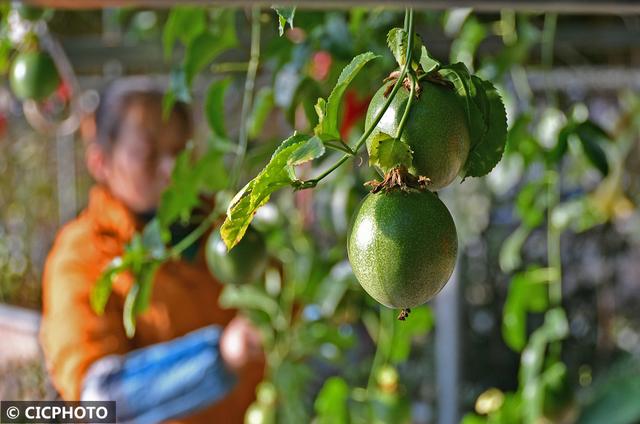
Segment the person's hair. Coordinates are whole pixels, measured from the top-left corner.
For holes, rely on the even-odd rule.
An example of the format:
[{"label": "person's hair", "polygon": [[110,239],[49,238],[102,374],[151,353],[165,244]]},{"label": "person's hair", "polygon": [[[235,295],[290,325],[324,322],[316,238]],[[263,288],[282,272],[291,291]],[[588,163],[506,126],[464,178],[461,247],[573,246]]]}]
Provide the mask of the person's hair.
[{"label": "person's hair", "polygon": [[[99,103],[95,111],[95,142],[107,152],[112,150],[118,138],[122,123],[131,105],[140,103],[153,106],[162,112],[164,91],[161,85],[146,77],[128,77],[113,81],[102,90]],[[193,123],[189,106],[185,102],[176,101],[173,107],[171,115],[179,119],[186,138],[191,136]]]}]

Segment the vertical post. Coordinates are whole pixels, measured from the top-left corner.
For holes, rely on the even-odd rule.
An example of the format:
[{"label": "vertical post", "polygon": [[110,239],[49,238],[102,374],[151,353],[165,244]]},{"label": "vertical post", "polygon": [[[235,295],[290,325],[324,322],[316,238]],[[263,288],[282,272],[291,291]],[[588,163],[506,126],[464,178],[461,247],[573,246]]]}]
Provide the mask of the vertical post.
[{"label": "vertical post", "polygon": [[63,225],[74,217],[77,211],[76,183],[75,140],[73,134],[68,135],[56,135],[56,142],[57,186],[58,200],[58,220],[59,226]]},{"label": "vertical post", "polygon": [[459,394],[460,362],[461,356],[460,352],[459,297],[460,290],[458,278],[458,264],[449,281],[435,300],[436,321],[435,344],[435,352],[438,411],[438,424],[457,424],[459,420]]}]

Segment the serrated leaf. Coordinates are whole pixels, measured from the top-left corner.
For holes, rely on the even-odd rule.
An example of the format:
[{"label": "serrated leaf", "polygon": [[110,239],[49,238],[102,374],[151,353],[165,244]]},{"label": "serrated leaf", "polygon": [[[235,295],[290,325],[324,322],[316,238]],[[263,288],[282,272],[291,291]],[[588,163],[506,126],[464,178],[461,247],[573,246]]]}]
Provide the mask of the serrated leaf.
[{"label": "serrated leaf", "polygon": [[385,133],[379,132],[371,139],[369,161],[370,165],[380,167],[385,173],[394,168],[402,165],[409,169],[412,166],[413,154],[408,144],[399,139],[395,139]]},{"label": "serrated leaf", "polygon": [[315,134],[321,136],[326,136],[335,139],[340,139],[338,119],[343,96],[346,89],[355,77],[366,64],[379,56],[370,52],[366,52],[354,57],[350,63],[343,69],[334,88],[328,98],[325,105],[323,105],[324,101],[319,99],[316,105],[316,112],[318,113],[319,121],[315,129]]},{"label": "serrated leaf", "polygon": [[[485,92],[487,101],[486,105],[487,111],[483,113],[486,128],[482,135],[472,146],[469,156],[465,165],[465,176],[478,177],[488,174],[496,165],[502,157],[505,148],[507,131],[506,111],[500,95],[495,88],[490,82],[481,80],[474,76],[472,80],[478,92]],[[471,127],[472,139],[476,137],[479,132],[479,127]],[[481,100],[485,96],[479,96]],[[480,103],[482,108],[483,103]]]},{"label": "serrated leaf", "polygon": [[163,30],[163,47],[165,60],[170,59],[175,42],[179,40],[186,45],[206,28],[206,20],[205,9],[197,7],[175,7],[171,9]]},{"label": "serrated leaf", "polygon": [[[471,130],[473,120],[472,119],[473,114],[479,114],[476,107],[471,100],[475,92],[475,88],[472,82],[470,73],[466,66],[460,62],[459,63],[451,64],[441,68],[439,72],[442,76],[452,82],[459,96],[461,96],[465,105],[465,111],[467,115],[467,122],[469,126],[470,134],[472,138],[471,143],[473,146],[474,142],[473,135]],[[480,131],[483,132],[484,128]]]},{"label": "serrated leaf", "polygon": [[278,16],[279,24],[279,34],[281,37],[284,33],[287,22],[291,28],[295,27],[294,26],[294,19],[295,15],[296,7],[287,7],[271,6],[276,12]]},{"label": "serrated leaf", "polygon": [[169,226],[179,218],[185,221],[189,219],[192,209],[199,205],[200,201],[199,194],[203,191],[210,192],[226,188],[228,180],[221,153],[213,149],[209,150],[196,161],[192,161],[193,151],[193,146],[189,146],[179,154],[176,160],[169,185],[162,195],[157,214],[158,221],[162,231],[168,230]]},{"label": "serrated leaf", "polygon": [[[406,62],[408,43],[408,36],[406,31],[401,28],[392,28],[387,35],[387,44],[397,62],[400,67],[403,67]],[[412,51],[412,65],[413,69],[417,69],[417,64],[421,54],[422,42],[418,35],[414,35],[414,43]]]},{"label": "serrated leaf", "polygon": [[242,238],[251,221],[256,210],[267,202],[274,191],[290,184],[292,180],[287,169],[288,161],[292,156],[310,137],[305,135],[295,134],[282,142],[273,154],[269,162],[257,176],[243,187],[234,197],[228,206],[226,218],[220,230],[221,237],[230,251]]},{"label": "serrated leaf", "polygon": [[249,116],[248,121],[248,134],[251,139],[253,139],[259,136],[270,113],[274,106],[274,92],[272,87],[263,87],[256,93],[252,111]]},{"label": "serrated leaf", "polygon": [[291,180],[287,171],[286,166],[289,160],[296,151],[304,145],[309,138],[309,136],[301,134],[295,134],[283,141],[273,154],[269,162],[258,175],[254,179],[254,184],[251,196],[252,203],[258,204],[264,196],[268,196],[274,191],[289,184]]},{"label": "serrated leaf", "polygon": [[224,124],[225,120],[224,112],[225,110],[225,94],[231,82],[231,78],[226,78],[212,82],[207,91],[205,102],[205,115],[210,128],[215,135],[226,140],[227,136],[226,128]]},{"label": "serrated leaf", "polygon": [[312,136],[306,143],[301,146],[292,154],[287,162],[287,170],[289,174],[289,177],[292,181],[297,179],[295,172],[295,166],[302,164],[320,157],[325,154],[325,147],[321,138],[317,136]]},{"label": "serrated leaf", "polygon": [[430,56],[430,55],[425,46],[423,45],[421,49],[420,59],[419,62],[424,72],[427,73],[434,71],[440,66],[440,62],[434,58]]}]

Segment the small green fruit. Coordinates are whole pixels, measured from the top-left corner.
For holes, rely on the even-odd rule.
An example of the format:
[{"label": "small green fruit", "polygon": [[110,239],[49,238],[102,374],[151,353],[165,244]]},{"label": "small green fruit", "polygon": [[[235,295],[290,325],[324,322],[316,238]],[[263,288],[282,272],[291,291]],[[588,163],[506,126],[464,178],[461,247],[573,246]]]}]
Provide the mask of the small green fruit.
[{"label": "small green fruit", "polygon": [[378,302],[390,308],[409,308],[421,305],[436,295],[450,278],[456,262],[457,248],[457,236],[454,222],[448,210],[435,194],[429,191],[415,192],[392,191],[386,193],[370,194],[365,198],[355,216],[348,238],[348,256],[354,273],[364,290]]},{"label": "small green fruit", "polygon": [[60,84],[60,78],[54,62],[50,55],[44,52],[34,51],[19,53],[12,65],[10,72],[10,85],[17,98],[24,99],[41,100],[51,95],[57,88]]},{"label": "small green fruit", "polygon": [[[421,84],[422,91],[418,98],[414,98],[403,132],[400,139],[409,145],[413,153],[413,167],[409,169],[412,174],[428,177],[431,181],[427,187],[431,190],[438,190],[450,184],[460,172],[466,162],[470,148],[470,140],[465,111],[461,100],[453,89],[423,80]],[[371,140],[380,132],[395,137],[409,97],[409,91],[402,87],[394,97],[390,105],[367,141],[367,149],[371,154]],[[376,92],[369,106],[366,117],[366,126],[370,125],[387,100],[384,94],[388,86],[383,86]]]},{"label": "small green fruit", "polygon": [[256,281],[264,272],[267,262],[267,258],[266,245],[262,235],[251,227],[249,227],[241,241],[229,252],[222,239],[218,230],[213,231],[210,235],[207,241],[205,253],[208,267],[211,273],[223,283],[239,284],[247,284]]}]

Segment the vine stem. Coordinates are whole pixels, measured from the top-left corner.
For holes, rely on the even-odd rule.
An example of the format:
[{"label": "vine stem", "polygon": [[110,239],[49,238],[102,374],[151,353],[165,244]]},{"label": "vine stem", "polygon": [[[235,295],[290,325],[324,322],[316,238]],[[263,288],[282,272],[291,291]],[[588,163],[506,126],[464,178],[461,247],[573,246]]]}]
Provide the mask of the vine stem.
[{"label": "vine stem", "polygon": [[204,220],[191,232],[179,242],[170,249],[167,255],[169,257],[177,257],[185,250],[199,239],[222,214],[215,207],[212,212],[208,214]]},{"label": "vine stem", "polygon": [[[541,59],[543,67],[548,71],[545,74],[545,80],[548,80],[548,73],[551,69],[553,62],[554,43],[557,24],[557,14],[553,13],[545,14],[541,45]],[[547,99],[551,104],[555,104],[557,100],[555,95],[550,88],[550,84],[546,83],[546,93]]]},{"label": "vine stem", "polygon": [[410,71],[409,76],[411,84],[410,92],[405,109],[403,115],[399,124],[398,131],[396,139],[400,139],[404,129],[410,110],[415,94],[415,87],[416,83],[414,76]]},{"label": "vine stem", "polygon": [[251,11],[251,35],[250,58],[247,68],[247,74],[245,82],[240,120],[238,149],[234,162],[230,178],[230,187],[234,187],[237,185],[246,153],[248,141],[248,136],[247,123],[252,104],[255,85],[255,81],[259,64],[260,54],[261,27],[260,20],[260,7],[253,7]]},{"label": "vine stem", "polygon": [[334,171],[350,158],[355,156],[368,139],[390,105],[399,89],[403,86],[403,82],[409,70],[412,59],[414,22],[413,21],[413,9],[407,9],[405,16],[408,27],[408,45],[406,57],[406,61],[398,78],[384,105],[376,115],[372,123],[365,131],[356,144],[355,148],[352,149],[353,154],[349,153],[344,155],[333,165],[315,178],[308,180],[297,182],[297,189],[306,189],[315,187],[319,182]]}]

